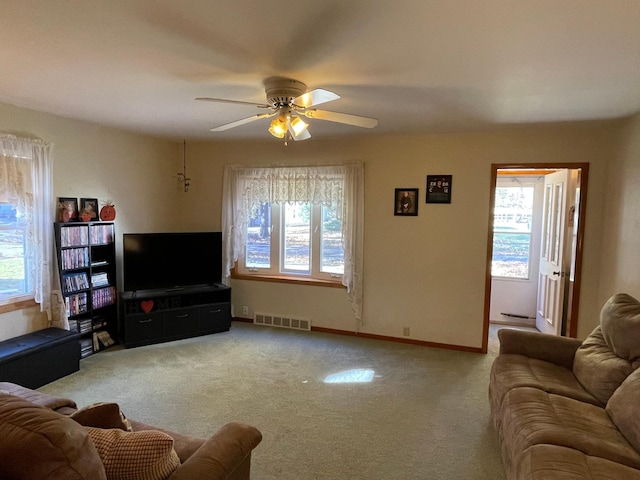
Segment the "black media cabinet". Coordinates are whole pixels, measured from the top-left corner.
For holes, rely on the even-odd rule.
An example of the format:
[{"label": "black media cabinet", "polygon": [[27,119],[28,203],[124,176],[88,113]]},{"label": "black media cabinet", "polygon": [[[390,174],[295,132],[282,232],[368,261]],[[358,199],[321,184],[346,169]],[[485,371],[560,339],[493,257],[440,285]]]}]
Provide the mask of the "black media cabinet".
[{"label": "black media cabinet", "polygon": [[188,287],[177,289],[166,289],[129,291],[121,293],[120,312],[120,334],[122,342],[126,347],[132,347],[186,338],[229,330],[231,323],[231,287],[219,284],[202,286]]}]

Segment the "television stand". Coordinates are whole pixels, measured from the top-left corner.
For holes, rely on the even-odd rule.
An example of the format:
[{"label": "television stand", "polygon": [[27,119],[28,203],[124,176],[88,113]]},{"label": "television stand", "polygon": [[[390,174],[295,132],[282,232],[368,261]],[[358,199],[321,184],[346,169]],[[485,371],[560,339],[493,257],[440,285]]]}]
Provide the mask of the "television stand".
[{"label": "television stand", "polygon": [[225,285],[216,284],[190,287],[129,291],[123,292],[120,297],[120,312],[119,331],[122,343],[127,347],[133,347],[215,333],[229,330],[231,323],[231,288]]}]

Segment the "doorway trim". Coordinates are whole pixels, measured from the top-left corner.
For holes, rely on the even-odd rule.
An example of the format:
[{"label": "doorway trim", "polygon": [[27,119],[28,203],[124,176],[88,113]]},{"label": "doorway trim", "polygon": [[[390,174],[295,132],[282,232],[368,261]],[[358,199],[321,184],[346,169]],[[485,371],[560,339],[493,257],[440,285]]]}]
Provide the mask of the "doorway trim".
[{"label": "doorway trim", "polygon": [[491,172],[489,214],[487,241],[487,249],[485,283],[484,316],[482,353],[488,353],[488,343],[492,277],[491,274],[493,247],[493,232],[494,222],[493,215],[495,204],[495,194],[498,170],[565,169],[581,169],[578,185],[580,189],[578,223],[574,276],[574,282],[569,285],[567,312],[567,337],[577,337],[579,305],[581,284],[582,262],[585,224],[589,169],[589,163],[533,163],[519,164],[507,163],[505,164],[491,164]]}]

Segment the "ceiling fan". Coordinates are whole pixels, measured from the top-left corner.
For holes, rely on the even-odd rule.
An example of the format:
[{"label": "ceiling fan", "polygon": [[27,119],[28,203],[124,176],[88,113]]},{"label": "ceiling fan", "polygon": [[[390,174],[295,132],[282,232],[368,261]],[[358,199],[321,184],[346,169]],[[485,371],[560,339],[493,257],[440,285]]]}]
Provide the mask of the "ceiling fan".
[{"label": "ceiling fan", "polygon": [[320,104],[339,99],[339,95],[324,89],[315,89],[307,91],[306,85],[300,81],[281,77],[270,77],[264,80],[267,103],[263,104],[234,100],[205,97],[199,97],[195,100],[250,105],[269,110],[266,113],[261,113],[210,129],[213,133],[223,131],[261,119],[275,117],[271,122],[268,130],[274,137],[287,139],[292,138],[296,141],[305,140],[311,137],[307,123],[303,121],[301,117],[323,120],[367,128],[374,128],[378,123],[377,119],[355,115],[315,109],[314,107]]}]

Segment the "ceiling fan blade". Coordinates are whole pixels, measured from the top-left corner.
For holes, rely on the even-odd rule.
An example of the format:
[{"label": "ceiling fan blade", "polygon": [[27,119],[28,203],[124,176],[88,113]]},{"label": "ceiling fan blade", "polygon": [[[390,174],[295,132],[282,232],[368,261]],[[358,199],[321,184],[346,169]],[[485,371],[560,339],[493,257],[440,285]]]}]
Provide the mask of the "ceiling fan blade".
[{"label": "ceiling fan blade", "polygon": [[300,107],[306,108],[314,106],[341,98],[338,94],[324,89],[315,89],[309,91],[298,97],[293,100],[293,104]]},{"label": "ceiling fan blade", "polygon": [[312,109],[299,112],[309,118],[312,118],[340,123],[356,126],[367,128],[373,128],[378,125],[378,120],[373,118],[354,115],[320,110]]},{"label": "ceiling fan blade", "polygon": [[208,97],[198,97],[194,100],[203,101],[215,102],[224,103],[230,103],[235,104],[250,105],[255,106],[261,108],[270,108],[269,105],[243,101],[225,99],[221,99]]},{"label": "ceiling fan blade", "polygon": [[262,113],[226,124],[210,129],[210,131],[215,132],[225,131],[226,130],[258,120],[264,118],[268,118],[277,114],[277,111],[272,113]]}]

